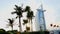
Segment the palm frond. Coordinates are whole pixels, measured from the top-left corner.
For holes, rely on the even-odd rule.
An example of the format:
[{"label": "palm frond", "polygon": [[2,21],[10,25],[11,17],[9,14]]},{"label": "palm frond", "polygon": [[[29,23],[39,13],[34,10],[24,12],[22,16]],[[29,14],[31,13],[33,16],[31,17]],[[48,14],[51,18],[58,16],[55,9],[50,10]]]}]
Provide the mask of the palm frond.
[{"label": "palm frond", "polygon": [[17,8],[14,8],[14,10],[17,10]]},{"label": "palm frond", "polygon": [[18,12],[16,10],[15,12],[11,12],[11,14],[14,14]]},{"label": "palm frond", "polygon": [[18,17],[20,16],[16,16],[16,20]]},{"label": "palm frond", "polygon": [[12,19],[8,19],[10,24],[13,24],[14,21],[13,18]]},{"label": "palm frond", "polygon": [[19,6],[15,5],[16,8],[19,8],[17,7]]}]

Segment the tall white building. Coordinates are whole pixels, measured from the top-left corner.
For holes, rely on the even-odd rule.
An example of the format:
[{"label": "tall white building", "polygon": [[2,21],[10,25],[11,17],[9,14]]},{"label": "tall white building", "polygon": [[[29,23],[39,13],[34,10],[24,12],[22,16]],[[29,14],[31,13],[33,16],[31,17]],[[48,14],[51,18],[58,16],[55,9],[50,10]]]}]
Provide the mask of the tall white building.
[{"label": "tall white building", "polygon": [[36,31],[40,31],[41,30],[45,31],[46,29],[46,27],[44,15],[45,10],[43,10],[43,6],[41,5],[39,9],[37,9],[36,16],[35,22],[36,21],[35,23],[35,27]]}]

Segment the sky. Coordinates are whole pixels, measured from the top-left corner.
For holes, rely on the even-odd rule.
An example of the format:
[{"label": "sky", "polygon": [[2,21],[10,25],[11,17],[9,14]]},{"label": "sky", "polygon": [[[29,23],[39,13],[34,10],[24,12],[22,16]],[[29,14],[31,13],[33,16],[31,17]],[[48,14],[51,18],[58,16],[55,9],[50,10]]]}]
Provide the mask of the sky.
[{"label": "sky", "polygon": [[[29,5],[36,15],[36,8],[37,10],[40,6],[42,2],[43,6],[43,9],[47,11],[44,13],[45,15],[46,26],[48,30],[55,29],[59,29],[60,27],[59,28],[55,27],[54,29],[54,27],[50,27],[50,24],[54,24],[55,26],[55,24],[60,26],[60,0],[0,0],[0,28],[3,28],[8,30],[10,28],[6,28],[6,27],[8,23],[5,21],[9,21],[6,19],[11,18],[17,17],[14,15],[10,15],[12,14],[10,13],[14,11],[14,6],[15,8],[14,4],[15,5],[21,6],[22,3],[24,8],[26,5]],[[18,20],[18,19],[17,18],[17,20]],[[17,28],[16,27],[16,29],[17,29]]]}]

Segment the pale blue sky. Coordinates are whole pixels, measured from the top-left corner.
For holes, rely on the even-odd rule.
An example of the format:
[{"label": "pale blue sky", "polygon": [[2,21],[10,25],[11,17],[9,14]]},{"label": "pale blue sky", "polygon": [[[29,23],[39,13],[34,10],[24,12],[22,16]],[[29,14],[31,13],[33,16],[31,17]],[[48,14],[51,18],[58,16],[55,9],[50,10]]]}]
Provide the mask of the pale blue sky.
[{"label": "pale blue sky", "polygon": [[[31,8],[35,11],[40,5],[41,4],[41,0],[0,0],[0,24],[1,24],[0,29],[1,27],[4,28],[4,27],[2,27],[3,26],[3,22],[7,23],[5,22],[9,18],[13,17],[13,16],[11,16],[11,12],[14,11],[13,7],[14,8],[14,6],[16,4],[16,5],[20,5],[23,4],[25,7],[27,5],[31,6]],[[46,24],[48,24],[46,25],[47,26],[47,29],[51,29],[51,28],[49,28],[50,27],[49,24],[53,23],[53,24],[57,24],[60,25],[60,0],[42,0],[42,4],[43,4],[43,6],[46,11],[45,13],[45,20],[46,20]],[[15,16],[14,16],[15,17]],[[1,23],[2,23],[2,24]]]}]

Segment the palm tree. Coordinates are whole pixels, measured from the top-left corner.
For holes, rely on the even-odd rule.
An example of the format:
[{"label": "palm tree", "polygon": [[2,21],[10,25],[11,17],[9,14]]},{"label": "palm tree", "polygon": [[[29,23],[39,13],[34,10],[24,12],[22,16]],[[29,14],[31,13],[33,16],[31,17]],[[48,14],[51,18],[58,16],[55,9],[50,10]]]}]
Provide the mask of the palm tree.
[{"label": "palm tree", "polygon": [[27,11],[27,17],[30,24],[30,20],[31,22],[31,32],[32,30],[32,19],[34,16],[33,10],[32,12],[29,6],[26,6],[25,11]]},{"label": "palm tree", "polygon": [[33,30],[32,27],[33,25],[32,20],[34,16],[33,14],[34,14],[32,10],[30,13],[30,14],[31,26],[31,32]]},{"label": "palm tree", "polygon": [[19,27],[20,31],[22,31],[21,24],[21,20],[22,14],[23,12],[22,7],[20,7],[16,5],[14,6],[17,8],[14,8],[15,10],[16,11],[11,13],[13,14],[17,14],[17,17],[15,18],[19,18]]},{"label": "palm tree", "polygon": [[9,27],[10,25],[13,31],[13,27],[14,19],[8,19],[9,21]]}]

